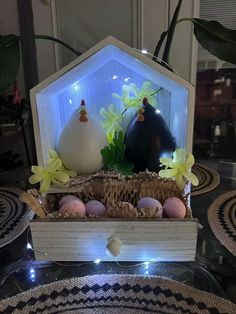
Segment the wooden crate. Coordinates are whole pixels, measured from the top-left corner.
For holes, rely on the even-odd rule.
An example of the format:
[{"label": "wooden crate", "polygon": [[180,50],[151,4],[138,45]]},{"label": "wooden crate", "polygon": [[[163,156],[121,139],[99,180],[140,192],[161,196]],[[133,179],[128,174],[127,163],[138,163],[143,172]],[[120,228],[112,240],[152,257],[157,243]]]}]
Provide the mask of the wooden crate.
[{"label": "wooden crate", "polygon": [[[40,220],[34,220],[30,223],[34,249],[37,260],[62,261],[94,261],[98,259],[102,261],[176,261],[194,261],[196,253],[197,235],[198,223],[196,219],[147,219],[127,220],[117,219],[95,220],[88,219],[79,221],[71,220],[48,221]],[[119,238],[122,244],[121,252],[118,257],[114,257],[107,254],[106,250],[107,240],[111,237]]]},{"label": "wooden crate", "polygon": [[[192,137],[194,114],[194,87],[176,75],[132,48],[112,37],[108,37],[82,55],[70,64],[39,84],[31,90],[31,103],[38,164],[42,166],[46,164],[50,149],[57,149],[60,135],[71,116],[78,106],[78,99],[86,99],[87,107],[97,121],[101,121],[101,106],[107,109],[114,99],[112,95],[114,91],[122,90],[124,85],[123,78],[130,78],[132,82],[141,87],[145,81],[150,81],[154,89],[158,91],[161,86],[163,93],[156,93],[157,106],[171,131],[174,135],[179,146],[191,152],[192,148]],[[116,260],[129,261],[145,261],[153,259],[159,261],[191,261],[195,259],[197,236],[197,221],[193,219],[176,220],[166,219],[161,220],[140,218],[136,220],[123,220],[119,219],[95,220],[88,219],[81,221],[58,220],[54,221],[45,220],[32,220],[31,227],[34,247],[37,259],[45,260],[76,261],[92,261],[99,259],[106,261],[114,261],[115,258],[106,254],[106,246],[108,237],[118,237],[122,243],[121,253]],[[157,186],[138,182],[125,182],[123,186],[118,187],[110,182],[103,189],[108,195],[97,198],[98,190],[91,199],[101,200],[105,207],[110,209],[110,201],[116,201],[129,202],[136,206],[138,199],[142,197],[153,197],[162,202],[169,197],[174,196],[181,198],[182,193],[173,184],[166,181]],[[69,190],[63,189],[65,193],[78,192],[69,187]],[[85,198],[76,195],[85,202],[90,200],[89,195]],[[163,186],[167,187],[167,192],[163,191]],[[112,79],[115,73],[118,80]],[[61,193],[55,190],[50,193]],[[121,104],[115,103],[121,109]],[[133,114],[131,110],[130,116],[127,121]],[[80,181],[76,186],[81,186]],[[113,208],[116,210],[116,202]]]}]

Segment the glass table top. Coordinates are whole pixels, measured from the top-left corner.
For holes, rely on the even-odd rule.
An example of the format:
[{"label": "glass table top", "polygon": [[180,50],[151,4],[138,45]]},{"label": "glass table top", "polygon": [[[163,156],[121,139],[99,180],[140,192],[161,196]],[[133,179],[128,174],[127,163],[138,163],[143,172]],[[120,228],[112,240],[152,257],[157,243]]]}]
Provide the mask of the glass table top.
[{"label": "glass table top", "polygon": [[217,166],[217,169],[222,177],[220,185],[214,190],[205,194],[193,197],[191,203],[194,218],[198,218],[200,224],[198,240],[196,263],[146,263],[124,262],[120,263],[96,262],[69,263],[57,262],[40,262],[34,260],[34,253],[31,244],[31,238],[29,228],[17,239],[10,244],[0,249],[0,299],[8,297],[37,286],[49,283],[53,281],[74,277],[97,274],[132,274],[150,276],[154,275],[166,277],[186,284],[193,287],[215,294],[228,299],[236,303],[236,259],[217,239],[214,235],[209,226],[207,218],[207,210],[211,203],[220,195],[227,191],[236,189],[236,181],[224,178],[224,170]]}]

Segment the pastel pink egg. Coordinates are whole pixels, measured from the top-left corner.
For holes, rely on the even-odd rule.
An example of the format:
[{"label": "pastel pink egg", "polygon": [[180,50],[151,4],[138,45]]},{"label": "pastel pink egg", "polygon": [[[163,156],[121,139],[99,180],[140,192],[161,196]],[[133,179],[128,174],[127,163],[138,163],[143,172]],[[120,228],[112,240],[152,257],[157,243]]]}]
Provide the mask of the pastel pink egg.
[{"label": "pastel pink egg", "polygon": [[101,217],[105,215],[106,211],[106,209],[104,205],[99,201],[95,200],[90,200],[92,201],[88,201],[85,205],[86,209],[86,214],[89,216],[94,216]]},{"label": "pastel pink egg", "polygon": [[178,198],[174,197],[170,197],[165,201],[163,206],[164,214],[169,218],[184,218],[186,215],[186,207],[184,203]]},{"label": "pastel pink egg", "polygon": [[59,208],[61,207],[68,202],[72,200],[79,200],[78,198],[73,195],[66,195],[62,197],[59,202]]},{"label": "pastel pink egg", "polygon": [[155,208],[162,209],[162,207],[161,203],[157,200],[153,198],[149,197],[144,197],[142,198],[138,201],[137,206],[138,209],[145,208]]},{"label": "pastel pink egg", "polygon": [[86,209],[85,206],[82,201],[81,201],[77,199],[72,199],[64,204],[59,210],[59,212],[62,216],[66,218],[69,217],[81,217],[81,218],[85,216]]}]

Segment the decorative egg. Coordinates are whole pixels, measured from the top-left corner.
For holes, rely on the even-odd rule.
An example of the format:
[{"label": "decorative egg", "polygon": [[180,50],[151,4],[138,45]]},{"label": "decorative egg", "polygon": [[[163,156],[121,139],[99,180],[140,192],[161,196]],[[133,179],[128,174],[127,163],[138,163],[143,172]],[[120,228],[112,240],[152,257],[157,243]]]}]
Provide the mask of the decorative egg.
[{"label": "decorative egg", "polygon": [[159,171],[159,159],[163,153],[174,152],[176,145],[175,140],[170,131],[165,121],[159,112],[152,106],[148,103],[148,99],[144,98],[142,107],[134,116],[131,120],[126,132],[125,137],[125,142],[126,148],[125,155],[126,159],[134,164],[135,168],[135,172],[145,171],[147,169],[150,171]]},{"label": "decorative egg", "polygon": [[88,117],[87,111],[83,100],[80,107],[74,113],[64,128],[61,134],[58,148],[60,156],[64,164],[67,168],[75,171],[79,174],[89,174],[93,173],[102,169],[103,165],[101,151],[107,144],[106,134],[98,122]]},{"label": "decorative egg", "polygon": [[89,216],[94,216],[101,217],[105,215],[106,211],[106,209],[104,205],[99,201],[95,200],[90,200],[92,201],[88,201],[85,205],[86,209],[86,214]]},{"label": "decorative egg", "polygon": [[141,198],[138,202],[137,207],[139,209],[141,217],[152,218],[162,218],[163,216],[163,209],[161,203],[157,200],[153,198],[149,197],[143,197],[145,198]]},{"label": "decorative egg", "polygon": [[179,198],[175,197],[171,197],[166,200],[165,201],[163,206],[164,214],[169,218],[184,218],[186,215],[186,207],[185,205]]},{"label": "decorative egg", "polygon": [[68,202],[72,200],[79,200],[78,198],[73,195],[66,195],[62,197],[59,202],[59,208],[61,207]]},{"label": "decorative egg", "polygon": [[85,216],[86,209],[85,206],[82,201],[78,200],[79,199],[75,200],[71,199],[73,200],[71,200],[67,202],[59,209],[59,214],[60,212],[61,216],[66,218],[71,217],[79,217],[81,218]]},{"label": "decorative egg", "polygon": [[143,207],[143,209],[148,208],[146,209],[152,208],[150,209],[155,208],[162,209],[162,207],[161,203],[157,200],[153,198],[149,197],[144,197],[142,198],[138,201],[137,206],[138,209],[142,209]]}]

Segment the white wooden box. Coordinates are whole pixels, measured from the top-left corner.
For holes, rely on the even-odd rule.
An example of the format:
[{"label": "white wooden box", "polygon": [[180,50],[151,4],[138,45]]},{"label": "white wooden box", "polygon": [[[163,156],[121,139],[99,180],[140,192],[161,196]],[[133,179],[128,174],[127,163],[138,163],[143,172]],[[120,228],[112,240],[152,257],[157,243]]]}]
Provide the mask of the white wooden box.
[{"label": "white wooden box", "polygon": [[[31,229],[34,249],[37,260],[62,261],[94,261],[96,260],[107,261],[194,261],[196,253],[197,233],[197,219],[188,219],[176,220],[178,219],[121,220],[108,219],[106,220],[62,221],[47,221],[33,220],[30,225]],[[110,237],[119,238],[122,244],[120,254],[117,258],[107,254],[106,249],[107,242]]]},{"label": "white wooden box", "polygon": [[[61,132],[71,116],[79,105],[82,98],[86,100],[87,107],[90,115],[99,120],[101,107],[107,108],[110,103],[114,103],[117,110],[121,110],[120,102],[112,97],[113,91],[121,96],[123,84],[135,83],[140,88],[145,81],[151,81],[153,90],[157,90],[162,86],[162,92],[156,94],[157,108],[167,123],[176,140],[177,146],[184,148],[190,153],[192,149],[192,141],[194,110],[194,87],[187,82],[141,53],[112,37],[107,37],[71,63],[35,87],[31,91],[31,102],[38,164],[45,166],[51,148],[57,150],[58,142]],[[123,261],[194,261],[196,252],[197,232],[197,221],[193,219],[175,220],[168,219],[158,220],[113,220],[93,220],[76,221],[46,221],[32,220],[31,225],[32,235],[36,258],[43,260],[78,261],[92,261],[99,259],[106,261],[118,260]],[[107,255],[106,250],[107,238],[114,237],[121,239],[122,245],[121,253],[117,258]],[[135,113],[131,109],[128,119]]]}]

